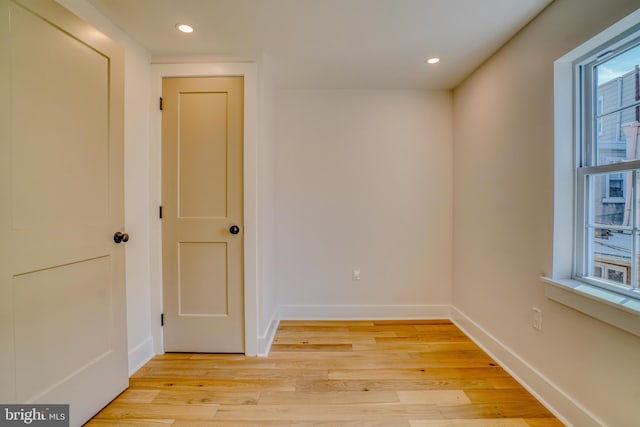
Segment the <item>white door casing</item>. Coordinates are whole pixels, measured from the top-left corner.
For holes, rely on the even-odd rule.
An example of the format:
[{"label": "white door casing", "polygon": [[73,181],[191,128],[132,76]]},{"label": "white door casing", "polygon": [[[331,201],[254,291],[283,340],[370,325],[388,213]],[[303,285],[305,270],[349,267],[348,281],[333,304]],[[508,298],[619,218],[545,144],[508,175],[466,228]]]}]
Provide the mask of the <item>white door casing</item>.
[{"label": "white door casing", "polygon": [[[245,354],[252,356],[265,353],[267,338],[259,333],[263,328],[259,320],[260,315],[259,310],[262,300],[258,263],[261,255],[257,237],[260,232],[260,215],[258,211],[258,142],[259,106],[258,63],[175,63],[167,64],[157,63],[151,65],[151,93],[152,97],[150,121],[151,151],[150,155],[151,161],[150,175],[151,189],[151,200],[159,206],[161,202],[161,136],[162,116],[158,106],[158,100],[162,95],[162,79],[166,77],[237,76],[242,76],[244,80],[244,141],[243,166],[244,222],[243,239],[244,253],[243,260],[244,302]],[[162,284],[161,219],[151,223],[150,235],[151,257],[151,317],[158,320],[152,323],[152,333],[154,340],[154,350],[158,353],[164,352],[163,331],[160,321],[163,305]]]}]

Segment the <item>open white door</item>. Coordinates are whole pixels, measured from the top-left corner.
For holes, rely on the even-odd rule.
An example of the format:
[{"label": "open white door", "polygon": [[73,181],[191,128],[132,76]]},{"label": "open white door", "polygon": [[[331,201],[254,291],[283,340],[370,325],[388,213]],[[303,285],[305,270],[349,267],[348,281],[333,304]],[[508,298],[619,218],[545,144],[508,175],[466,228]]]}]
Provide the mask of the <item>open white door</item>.
[{"label": "open white door", "polygon": [[127,387],[126,319],[124,271],[124,245],[114,243],[113,234],[123,228],[123,50],[52,0],[0,0],[0,186],[0,396],[0,403],[70,403],[71,425],[80,425]]}]

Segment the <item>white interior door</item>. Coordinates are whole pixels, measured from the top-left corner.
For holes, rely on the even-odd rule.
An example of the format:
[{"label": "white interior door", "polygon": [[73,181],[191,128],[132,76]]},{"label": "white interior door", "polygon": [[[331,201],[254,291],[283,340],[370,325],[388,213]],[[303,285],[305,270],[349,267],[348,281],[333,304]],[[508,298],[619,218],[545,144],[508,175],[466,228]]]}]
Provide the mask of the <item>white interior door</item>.
[{"label": "white interior door", "polygon": [[52,0],[0,0],[0,193],[0,384],[0,401],[20,403],[70,403],[71,425],[80,425],[127,387],[126,319],[124,271],[124,246],[114,243],[113,234],[123,228],[123,53],[121,49]]},{"label": "white interior door", "polygon": [[163,184],[163,220],[164,345],[166,351],[244,353],[243,254],[243,77],[209,77],[205,78],[163,78]]}]

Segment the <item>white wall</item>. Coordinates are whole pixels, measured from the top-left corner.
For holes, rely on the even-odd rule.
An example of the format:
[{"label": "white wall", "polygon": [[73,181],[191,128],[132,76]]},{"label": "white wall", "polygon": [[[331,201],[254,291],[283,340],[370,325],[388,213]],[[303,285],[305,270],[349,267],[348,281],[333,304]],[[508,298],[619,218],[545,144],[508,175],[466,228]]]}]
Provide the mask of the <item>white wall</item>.
[{"label": "white wall", "polygon": [[274,64],[271,58],[265,54],[259,64],[260,80],[259,84],[260,98],[260,140],[258,150],[258,194],[259,200],[258,204],[259,216],[261,223],[259,243],[261,251],[259,264],[260,290],[261,294],[258,321],[258,336],[260,343],[258,350],[258,354],[262,355],[266,354],[275,334],[279,322],[278,303],[278,291],[276,273],[276,244],[277,240],[275,206],[276,185],[275,181],[276,167],[276,122],[277,92],[272,72]]},{"label": "white wall", "polygon": [[[576,427],[603,425],[622,427],[637,426],[640,419],[640,339],[545,298],[543,284],[539,278],[550,273],[552,256],[553,186],[553,61],[638,7],[639,3],[625,0],[589,1],[579,0],[557,0],[454,91],[454,213],[453,302],[457,310],[454,317],[486,346],[511,363],[510,368]],[[538,332],[531,327],[532,307],[543,309],[543,332]]]},{"label": "white wall", "polygon": [[150,54],[113,24],[85,0],[58,0],[59,3],[121,45],[125,50],[125,133],[124,137],[125,179],[125,228],[131,239],[126,246],[127,314],[129,362],[129,370],[131,374],[153,355],[153,342],[151,333],[150,300],[150,285],[149,224],[157,209],[149,206],[149,137],[148,124],[149,120]]},{"label": "white wall", "polygon": [[[451,278],[452,198],[451,93],[445,92],[409,91],[281,90],[278,94],[276,178],[277,272],[279,298],[282,318],[425,317],[448,315],[439,309],[450,302]],[[353,266],[361,267],[361,281],[351,281]]]}]

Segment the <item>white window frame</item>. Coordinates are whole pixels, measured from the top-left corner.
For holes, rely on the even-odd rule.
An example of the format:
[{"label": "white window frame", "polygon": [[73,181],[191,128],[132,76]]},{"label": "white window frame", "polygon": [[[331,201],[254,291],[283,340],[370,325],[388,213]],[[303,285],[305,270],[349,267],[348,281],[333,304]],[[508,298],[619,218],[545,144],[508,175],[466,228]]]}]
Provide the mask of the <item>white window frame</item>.
[{"label": "white window frame", "polygon": [[[601,97],[597,92],[597,79],[594,69],[617,55],[640,45],[640,24],[636,30],[624,33],[595,49],[579,61],[574,62],[575,97],[574,102],[575,132],[574,136],[576,155],[576,217],[575,232],[576,248],[573,277],[600,288],[622,294],[631,298],[640,299],[638,270],[637,265],[640,236],[640,224],[637,223],[636,202],[638,184],[636,172],[640,173],[640,160],[611,162],[609,158],[600,158],[597,143],[599,132],[598,125],[602,120],[601,115],[603,111],[600,105]],[[588,230],[594,230],[598,228],[609,229],[619,232],[629,233],[631,243],[630,272],[630,289],[608,280],[608,272],[600,279],[593,277],[592,242],[588,235]],[[631,212],[629,224],[621,225],[596,224],[597,219],[589,216],[590,205],[589,198],[597,202],[598,194],[594,194],[595,189],[590,188],[589,177],[605,176],[606,187],[605,191],[608,197],[610,175],[617,172],[631,180],[629,199]],[[627,276],[625,272],[624,277],[626,282]]]},{"label": "white window frame", "polygon": [[[598,114],[602,114],[601,113],[604,109],[604,98],[601,94],[599,97],[598,95],[597,106],[597,110]],[[604,130],[603,121],[601,117],[597,122],[597,134],[601,137],[604,133],[603,128]]]},{"label": "white window frame", "polygon": [[[640,337],[640,298],[601,287],[577,277],[576,272],[577,253],[583,254],[576,232],[576,226],[581,220],[577,206],[584,206],[582,197],[576,190],[576,180],[579,179],[576,167],[579,163],[581,155],[575,143],[580,135],[580,105],[576,100],[580,82],[576,80],[575,67],[596,52],[601,51],[604,47],[621,40],[640,30],[640,9],[631,14],[557,60],[554,64],[554,140],[554,206],[553,261],[551,275],[542,278],[546,282],[545,294],[549,298],[636,335]],[[612,173],[619,169],[614,165],[607,165]],[[639,164],[632,166],[640,168],[640,161],[635,161]]]}]

